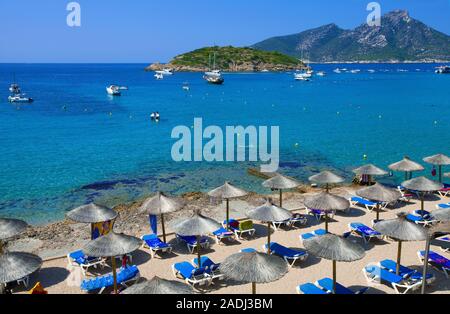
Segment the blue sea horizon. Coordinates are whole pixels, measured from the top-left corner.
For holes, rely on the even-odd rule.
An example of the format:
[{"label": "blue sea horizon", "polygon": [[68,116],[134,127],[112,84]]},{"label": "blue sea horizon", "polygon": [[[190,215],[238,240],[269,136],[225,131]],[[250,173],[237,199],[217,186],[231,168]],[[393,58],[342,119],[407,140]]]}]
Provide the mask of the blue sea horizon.
[{"label": "blue sea horizon", "polygon": [[[262,193],[271,192],[261,187],[261,180],[247,174],[247,168],[259,165],[254,163],[209,163],[205,162],[177,163],[171,160],[171,130],[178,125],[192,126],[195,117],[202,117],[204,125],[255,125],[280,126],[281,172],[305,182],[310,175],[325,169],[333,170],[351,180],[351,169],[369,162],[384,168],[407,155],[427,168],[419,174],[431,177],[431,166],[423,162],[421,158],[438,153],[449,153],[450,100],[448,90],[450,75],[434,75],[434,64],[313,64],[314,71],[327,71],[327,77],[314,77],[311,82],[295,82],[292,73],[224,73],[225,85],[213,86],[204,83],[201,73],[178,73],[161,81],[154,80],[153,73],[144,71],[146,64],[128,64],[0,64],[0,136],[2,172],[0,179],[0,216],[20,218],[34,224],[45,224],[63,219],[66,211],[89,202],[95,202],[110,206],[135,201],[159,190],[177,194],[192,191],[208,191],[228,180],[243,188]],[[7,102],[8,90],[14,74],[23,91],[35,99],[35,103],[18,106]],[[112,83],[130,87],[121,97],[108,97],[105,88]],[[158,110],[163,118],[159,124],[151,123],[150,113]],[[336,67],[362,70],[357,74],[332,72]],[[388,181],[401,182],[403,174],[394,174]],[[188,93],[181,88],[186,81],[191,86]]]}]

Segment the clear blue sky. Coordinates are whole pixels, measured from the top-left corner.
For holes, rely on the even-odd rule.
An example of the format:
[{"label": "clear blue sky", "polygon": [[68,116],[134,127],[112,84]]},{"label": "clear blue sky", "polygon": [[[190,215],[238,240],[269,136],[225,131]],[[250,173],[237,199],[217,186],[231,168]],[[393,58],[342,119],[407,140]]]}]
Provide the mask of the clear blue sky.
[{"label": "clear blue sky", "polygon": [[[365,9],[370,0],[183,0],[79,0],[82,10],[82,26],[78,28],[71,28],[66,25],[66,6],[69,0],[0,0],[0,28],[2,32],[0,39],[0,63],[13,62],[143,62],[167,61],[174,55],[208,45],[231,45],[242,46],[249,45],[272,36],[290,34],[333,22],[344,28],[352,28],[364,22],[368,13]],[[450,0],[379,0],[383,14],[394,9],[407,9],[411,16],[445,33],[450,34]]]}]

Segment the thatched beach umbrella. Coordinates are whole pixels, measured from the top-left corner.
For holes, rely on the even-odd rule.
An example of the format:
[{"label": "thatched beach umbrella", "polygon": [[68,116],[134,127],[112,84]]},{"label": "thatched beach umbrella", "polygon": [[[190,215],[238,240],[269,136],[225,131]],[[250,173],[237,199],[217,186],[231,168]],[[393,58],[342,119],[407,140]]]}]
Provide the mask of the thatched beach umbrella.
[{"label": "thatched beach umbrella", "polygon": [[0,256],[0,284],[4,284],[18,280],[23,278],[35,272],[41,267],[42,263],[42,259],[34,254],[19,252],[8,252]]},{"label": "thatched beach umbrella", "polygon": [[443,209],[438,209],[433,211],[431,214],[433,218],[439,221],[444,222],[449,222],[450,220],[450,208],[441,208]]},{"label": "thatched beach umbrella", "polygon": [[21,220],[14,219],[0,218],[0,256],[3,252],[3,241],[16,236],[23,232],[28,226],[29,225],[25,222]]},{"label": "thatched beach umbrella", "polygon": [[288,272],[288,268],[287,264],[284,260],[277,256],[259,253],[260,252],[253,252],[251,253],[236,253],[226,258],[221,264],[219,268],[221,272],[227,278],[241,282],[252,284],[252,293],[256,295],[256,284],[275,282],[284,276]]},{"label": "thatched beach umbrella", "polygon": [[327,192],[322,192],[312,196],[306,197],[304,201],[304,205],[308,208],[317,210],[321,210],[325,212],[325,228],[328,233],[328,213],[331,211],[344,211],[350,208],[350,202],[346,199],[340,196],[335,195]]},{"label": "thatched beach umbrella", "polygon": [[320,173],[309,177],[309,181],[323,185],[324,183],[326,187],[326,191],[329,191],[329,184],[336,184],[344,182],[345,179],[329,171],[324,171]]},{"label": "thatched beach umbrella", "polygon": [[247,211],[246,216],[251,219],[256,220],[267,223],[268,239],[268,254],[270,254],[270,242],[271,222],[277,222],[284,221],[292,217],[292,213],[285,209],[277,206],[273,204],[268,200],[265,204],[256,208]]},{"label": "thatched beach umbrella", "polygon": [[401,261],[402,242],[411,241],[425,241],[427,238],[427,231],[425,228],[407,220],[405,213],[400,213],[396,219],[386,220],[378,222],[374,225],[374,229],[382,234],[387,236],[397,241],[398,241],[397,267],[396,272],[398,276],[399,273],[399,269]]},{"label": "thatched beach umbrella", "polygon": [[403,172],[405,172],[405,180],[409,179],[412,172],[425,170],[424,169],[424,167],[416,162],[413,161],[407,157],[404,158],[404,159],[398,162],[392,164],[388,166],[388,168],[394,171]]},{"label": "thatched beach umbrella", "polygon": [[367,175],[369,179],[369,184],[371,181],[371,177],[374,176],[380,176],[385,175],[388,173],[387,172],[380,168],[372,164],[368,164],[360,167],[353,170],[354,173],[358,175]]},{"label": "thatched beach umbrella", "polygon": [[433,181],[427,178],[422,176],[423,177],[419,177],[403,182],[402,185],[403,187],[409,190],[416,191],[418,191],[420,196],[421,202],[421,206],[422,214],[423,216],[424,204],[424,197],[425,193],[438,191],[442,189],[444,187],[443,184]]},{"label": "thatched beach umbrella", "polygon": [[134,285],[124,290],[121,294],[147,295],[158,294],[177,294],[181,295],[194,294],[193,288],[189,285],[183,282],[168,280],[160,278],[156,276],[149,281],[145,280],[145,281]]},{"label": "thatched beach umbrella", "polygon": [[219,229],[220,229],[221,225],[213,219],[206,217],[202,215],[196,210],[193,215],[189,218],[183,218],[175,220],[171,224],[172,229],[178,234],[182,236],[197,236],[197,244],[198,262],[200,268],[201,266],[201,249],[200,243],[201,237],[210,234]]},{"label": "thatched beach umbrella", "polygon": [[227,231],[229,228],[229,200],[232,199],[242,197],[247,195],[249,193],[246,191],[241,189],[234,186],[228,182],[225,182],[225,184],[215,189],[208,192],[208,195],[215,198],[219,198],[223,200],[226,200],[226,225]]},{"label": "thatched beach umbrella", "polygon": [[350,262],[360,260],[365,256],[365,249],[359,245],[340,236],[328,233],[328,234],[311,238],[303,241],[304,245],[308,252],[318,257],[333,261],[332,262],[333,274],[333,294],[336,290],[336,262]]},{"label": "thatched beach umbrella", "polygon": [[378,184],[358,190],[356,193],[359,196],[369,200],[377,202],[376,211],[376,220],[379,221],[380,206],[380,202],[390,203],[397,200],[401,197],[401,193],[395,189],[389,188],[381,184],[377,183]]},{"label": "thatched beach umbrella", "polygon": [[84,254],[93,257],[110,257],[111,259],[112,268],[114,281],[114,293],[117,294],[117,283],[116,262],[115,258],[118,256],[123,256],[133,252],[139,249],[142,244],[142,240],[132,236],[111,232],[108,234],[100,237],[87,243],[82,250]]},{"label": "thatched beach umbrella", "polygon": [[450,157],[447,156],[443,154],[438,154],[428,157],[424,158],[423,160],[428,163],[433,165],[438,166],[439,170],[439,182],[442,182],[442,167],[446,165],[450,165]]},{"label": "thatched beach umbrella", "polygon": [[107,207],[91,203],[91,204],[81,206],[69,211],[66,215],[68,218],[76,222],[85,223],[89,223],[93,224],[108,221],[114,220],[118,215],[115,211]]},{"label": "thatched beach umbrella", "polygon": [[163,234],[163,239],[166,243],[166,236],[164,220],[164,214],[175,212],[181,210],[185,205],[184,201],[179,198],[171,198],[158,191],[156,195],[144,201],[144,202],[140,209],[140,213],[145,213],[151,215],[159,215],[161,219],[161,223]]},{"label": "thatched beach umbrella", "polygon": [[280,174],[276,174],[275,176],[263,182],[262,185],[267,188],[269,188],[275,190],[279,190],[279,197],[280,199],[279,206],[282,207],[282,193],[283,189],[292,189],[297,187],[301,185],[299,182],[291,178],[284,176]]}]

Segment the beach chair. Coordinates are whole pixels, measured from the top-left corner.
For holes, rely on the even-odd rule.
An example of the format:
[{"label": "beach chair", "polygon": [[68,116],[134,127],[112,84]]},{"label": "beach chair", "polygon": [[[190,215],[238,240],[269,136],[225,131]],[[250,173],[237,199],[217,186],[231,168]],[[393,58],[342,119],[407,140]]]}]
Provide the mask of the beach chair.
[{"label": "beach chair", "polygon": [[447,186],[442,189],[438,191],[439,195],[442,197],[448,197],[446,196],[450,195],[450,187],[448,186]]},{"label": "beach chair", "polygon": [[219,244],[224,240],[227,239],[231,239],[235,240],[235,235],[233,232],[229,231],[224,228],[221,228],[213,232],[213,235],[216,240],[216,243]]},{"label": "beach chair", "polygon": [[[369,288],[370,287],[365,287],[355,292],[344,286],[338,283],[336,283],[336,289],[335,294],[347,295],[364,294]],[[331,294],[333,290],[333,280],[329,278],[324,278],[320,280],[318,280],[315,284],[315,285]]]},{"label": "beach chair", "polygon": [[355,235],[361,236],[365,243],[369,243],[371,239],[381,239],[383,238],[382,234],[367,226],[361,223],[357,222],[353,223],[348,224],[350,232]]},{"label": "beach chair", "polygon": [[414,194],[410,193],[407,192],[409,191],[404,190],[401,186],[397,186],[397,190],[400,192],[401,196],[399,200],[400,201],[407,203],[414,197]]},{"label": "beach chair", "polygon": [[[230,229],[234,232],[239,239],[244,239],[241,237],[245,234],[247,234],[250,236],[254,236],[254,235],[256,231],[253,226],[253,222],[250,220],[248,220],[240,222],[236,220],[232,219],[229,220],[229,225]],[[224,221],[223,223],[224,229],[226,226],[226,221]]]},{"label": "beach chair", "polygon": [[371,284],[385,283],[390,284],[397,294],[406,294],[407,292],[416,290],[423,284],[419,281],[410,281],[394,273],[380,267],[376,265],[368,265],[363,269],[363,273],[368,283]]},{"label": "beach chair", "polygon": [[[438,240],[443,241],[450,242],[450,237],[440,237],[442,238],[438,238]],[[449,252],[449,249],[442,247],[441,246],[441,250],[444,252]]]},{"label": "beach chair", "polygon": [[415,210],[414,213],[415,215],[422,216],[425,218],[429,219],[433,216],[432,215],[429,211],[423,210]]},{"label": "beach chair", "polygon": [[[201,259],[201,263],[202,267],[206,268],[207,273],[211,276],[212,280],[218,279],[222,279],[224,276],[220,271],[219,266],[220,268],[220,264],[214,263],[210,258],[206,256],[202,256]],[[198,267],[198,258],[194,258],[193,260],[193,264]]]},{"label": "beach chair", "polygon": [[[429,257],[428,261],[430,265],[431,265],[436,269],[442,271],[448,280],[450,273],[450,260],[447,258],[433,251],[429,251]],[[425,256],[425,251],[418,251],[418,255],[419,259],[423,264]]]},{"label": "beach chair", "polygon": [[245,253],[252,253],[257,252],[257,250],[253,248],[246,248],[242,249],[238,252]]},{"label": "beach chair", "polygon": [[[196,236],[182,236],[177,234],[176,237],[179,241],[181,241],[185,243],[190,253],[192,254],[197,247],[198,245]],[[200,242],[200,246],[205,249],[209,247],[209,243],[207,238],[205,237],[201,237]]]},{"label": "beach chair", "polygon": [[450,203],[446,203],[444,204],[440,204],[436,205],[436,208],[439,209],[446,209],[450,208]]},{"label": "beach chair", "polygon": [[[294,250],[286,247],[275,242],[271,242],[270,245],[271,254],[273,254],[281,257],[285,260],[289,267],[292,267],[295,263],[297,261],[304,261],[308,258],[308,254],[306,251],[302,250]],[[267,245],[266,243],[263,247],[264,252],[267,252]]]},{"label": "beach chair", "polygon": [[407,220],[411,222],[413,222],[419,225],[422,225],[426,227],[431,225],[437,222],[436,220],[432,220],[431,218],[424,218],[424,217],[411,214],[408,214],[406,217]]},{"label": "beach chair", "polygon": [[306,216],[301,214],[297,214],[299,213],[295,214],[294,214],[292,218],[289,221],[289,226],[291,227],[295,227],[295,225],[298,225],[303,226],[307,224],[308,220]]},{"label": "beach chair", "polygon": [[[411,281],[420,281],[420,283],[423,279],[423,275],[422,272],[412,269],[402,265],[400,265],[399,273],[399,277],[400,276]],[[396,273],[397,262],[396,264],[396,262],[392,260],[387,259],[382,261],[379,264],[380,267],[390,272],[395,273]],[[426,280],[428,284],[432,283],[435,279],[434,275],[430,273],[426,275]]]},{"label": "beach chair", "polygon": [[301,293],[308,295],[323,295],[330,294],[330,293],[322,289],[311,283],[308,283],[301,285],[296,288],[298,294],[302,294]]},{"label": "beach chair", "polygon": [[183,279],[186,283],[193,286],[198,285],[204,285],[209,286],[212,282],[212,278],[208,273],[205,267],[198,268],[194,267],[191,263],[187,262],[177,263],[172,265],[172,270],[175,277]]},{"label": "beach chair", "polygon": [[300,239],[301,241],[309,239],[316,236],[319,236],[327,234],[326,230],[324,229],[318,229],[310,233],[307,233],[300,235]]},{"label": "beach chair", "polygon": [[171,253],[172,251],[172,246],[169,244],[164,242],[160,239],[158,237],[156,234],[152,234],[148,235],[145,235],[140,238],[143,240],[143,246],[144,248],[148,248],[150,251],[151,256],[154,257],[157,252],[167,253]]},{"label": "beach chair", "polygon": [[272,226],[273,226],[275,230],[277,230],[283,226],[290,226],[290,224],[291,220],[289,219],[282,221],[274,221],[272,222]]},{"label": "beach chair", "polygon": [[[320,220],[326,216],[326,211],[314,209],[306,208],[307,213],[315,217],[318,222],[320,222]],[[328,217],[332,219],[334,218],[336,211],[328,211]]]},{"label": "beach chair", "polygon": [[98,266],[102,267],[106,266],[106,262],[104,258],[98,258],[86,256],[81,250],[67,254],[67,258],[69,265],[77,267],[81,267],[80,268],[84,277],[86,274],[91,267],[96,268]]},{"label": "beach chair", "polygon": [[[113,287],[114,283],[113,274],[109,272],[109,274],[91,279],[87,280],[83,280],[81,284],[81,290],[88,292],[100,291],[97,293],[101,294],[105,289],[109,287]],[[129,286],[129,283],[135,282],[139,279],[140,275],[139,271],[137,266],[133,265],[125,268],[120,268],[117,273],[117,284],[126,288]]]},{"label": "beach chair", "polygon": [[351,207],[358,205],[364,206],[370,212],[371,212],[376,208],[377,204],[377,203],[370,201],[360,197],[351,197],[349,201],[350,201]]}]

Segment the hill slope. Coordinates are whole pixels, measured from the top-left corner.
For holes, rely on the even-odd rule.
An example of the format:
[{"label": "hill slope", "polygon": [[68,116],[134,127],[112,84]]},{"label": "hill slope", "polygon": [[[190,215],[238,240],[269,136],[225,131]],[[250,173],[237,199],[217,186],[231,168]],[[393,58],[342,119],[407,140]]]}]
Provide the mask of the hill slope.
[{"label": "hill slope", "polygon": [[272,52],[259,50],[251,48],[239,48],[229,46],[225,47],[209,47],[203,48],[177,56],[167,64],[164,65],[156,63],[151,65],[145,69],[149,71],[160,70],[161,68],[168,67],[178,71],[189,71],[198,72],[210,70],[210,59],[216,54],[216,68],[223,71],[234,72],[261,71],[261,70],[278,71],[282,71],[301,68],[304,66],[302,62],[296,58],[291,56],[285,55],[279,52]]},{"label": "hill slope", "polygon": [[396,10],[381,17],[381,27],[371,27],[365,23],[352,30],[345,30],[332,23],[318,28],[309,30],[296,34],[271,38],[255,44],[253,48],[269,51],[278,51],[296,57],[300,57],[303,49],[304,58],[316,62],[363,61],[417,61],[450,60],[450,36],[435,30],[419,21],[410,17],[407,11]]}]

